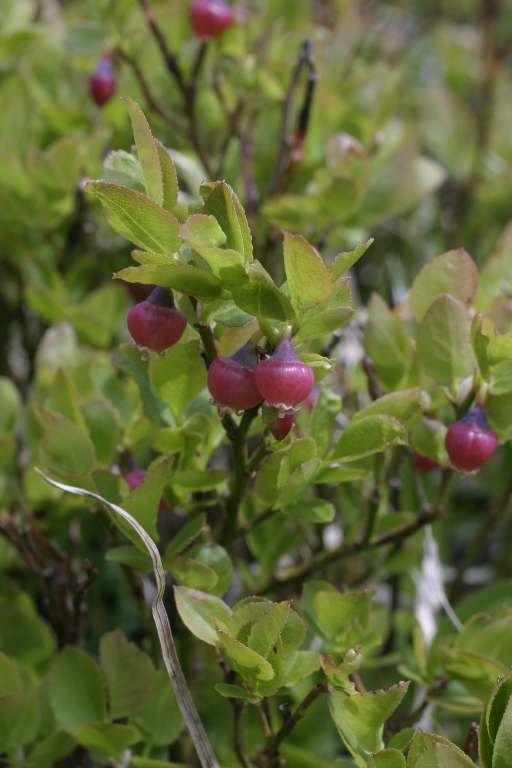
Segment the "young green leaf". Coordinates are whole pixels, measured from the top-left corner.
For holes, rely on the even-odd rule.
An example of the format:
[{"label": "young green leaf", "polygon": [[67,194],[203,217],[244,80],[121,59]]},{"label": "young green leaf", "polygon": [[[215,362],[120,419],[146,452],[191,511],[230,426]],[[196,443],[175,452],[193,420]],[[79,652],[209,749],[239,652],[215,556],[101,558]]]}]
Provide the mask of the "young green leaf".
[{"label": "young green leaf", "polygon": [[198,638],[211,645],[219,645],[220,641],[213,622],[213,617],[217,618],[226,623],[232,615],[231,609],[218,597],[184,586],[177,586],[175,590],[176,605],[181,619],[191,632]]},{"label": "young green leaf", "polygon": [[412,740],[408,754],[407,765],[408,768],[416,768],[419,759],[426,749],[432,746],[433,743],[444,744],[452,748],[463,756],[463,751],[444,737],[424,731],[422,728],[418,728],[418,729]]},{"label": "young green leaf", "polygon": [[357,764],[362,768],[366,768],[368,761],[373,753],[383,749],[384,745],[382,739],[383,727],[384,723],[400,704],[407,691],[409,683],[402,682],[385,691],[381,690],[348,696],[341,692],[329,695],[329,707],[336,726],[345,744],[354,757]]},{"label": "young green leaf", "polygon": [[403,426],[394,417],[383,414],[377,414],[368,416],[359,420],[353,420],[343,432],[335,448],[329,456],[329,461],[340,460],[348,462],[376,453],[384,451],[397,445],[407,445],[407,435]]},{"label": "young green leaf", "polygon": [[163,186],[163,200],[162,205],[168,211],[173,212],[177,204],[179,191],[178,186],[178,181],[175,167],[170,153],[159,140],[155,139],[154,140],[158,153],[162,172]]},{"label": "young green leaf", "polygon": [[[472,760],[453,745],[450,746],[436,742],[430,745],[421,755],[416,763],[416,768],[476,768]],[[496,767],[501,764],[495,763]],[[503,767],[507,764],[503,762]]]},{"label": "young green leaf", "polygon": [[97,197],[102,203],[106,219],[116,231],[146,251],[169,255],[178,251],[181,245],[179,237],[179,223],[175,216],[149,197],[130,188],[101,181],[90,181],[86,186],[86,190]]},{"label": "young green leaf", "polygon": [[154,265],[148,264],[137,267],[128,267],[114,274],[114,278],[123,280],[129,283],[140,283],[168,287],[180,292],[199,298],[219,296],[222,292],[223,288],[222,282],[212,274],[201,270],[196,267],[176,262]]},{"label": "young green leaf", "polygon": [[444,294],[449,294],[467,306],[471,304],[475,297],[478,289],[478,271],[472,259],[464,249],[460,249],[447,252],[429,262],[420,272],[415,279],[412,286],[410,296],[412,311],[417,322],[421,321],[434,301]]},{"label": "young green leaf", "polygon": [[319,655],[312,651],[295,651],[285,659],[285,674],[284,685],[291,688],[298,684],[306,677],[320,669],[321,664]]},{"label": "young green leaf", "polygon": [[203,184],[201,192],[206,198],[202,211],[203,215],[211,215],[215,217],[226,237],[226,248],[236,250],[246,261],[252,259],[252,239],[244,211],[231,187],[225,181]]},{"label": "young green leaf", "polygon": [[247,643],[248,647],[260,654],[261,656],[266,657],[277,640],[287,621],[290,607],[290,602],[282,602],[272,607],[253,624]]},{"label": "young green leaf", "polygon": [[368,764],[368,768],[406,768],[406,761],[402,752],[396,749],[385,749],[373,754],[371,759]]},{"label": "young green leaf", "polygon": [[206,527],[206,514],[202,513],[187,521],[175,536],[170,541],[164,553],[164,559],[171,557],[180,553],[196,539]]},{"label": "young green leaf", "polygon": [[356,413],[353,418],[353,422],[358,421],[374,414],[384,414],[394,417],[408,431],[412,429],[421,417],[423,410],[428,403],[429,399],[427,394],[422,391],[420,387],[414,387],[414,388],[403,390],[383,396],[374,401],[367,406]]},{"label": "young green leaf", "polygon": [[365,243],[359,243],[353,251],[339,253],[329,271],[332,281],[334,282],[344,275],[346,271],[362,257],[366,251],[374,241],[372,237]]},{"label": "young green leaf", "polygon": [[332,291],[332,284],[331,279],[321,257],[315,249],[300,235],[294,236],[284,231],[284,263],[288,286],[293,306],[300,315],[305,311],[317,305],[329,296]]},{"label": "young green leaf", "polygon": [[472,373],[476,363],[470,340],[471,319],[467,308],[457,299],[448,295],[443,295],[433,302],[424,316],[418,328],[417,339],[417,354],[420,365],[426,373],[439,383],[454,387],[458,381],[467,377]]},{"label": "young green leaf", "polygon": [[129,97],[122,97],[129,111],[136,146],[147,195],[160,205],[163,205],[164,198],[163,177],[158,150],[146,117],[136,102]]},{"label": "young green leaf", "polygon": [[147,192],[139,160],[136,156],[122,150],[110,152],[105,159],[103,165],[103,179],[108,182],[122,186],[129,187],[143,193]]},{"label": "young green leaf", "polygon": [[315,498],[304,498],[298,500],[295,504],[286,506],[284,510],[287,515],[298,518],[307,520],[313,523],[329,523],[334,519],[335,513],[334,505],[326,500]]},{"label": "young green leaf", "polygon": [[259,654],[232,637],[226,632],[217,627],[213,618],[213,622],[221,645],[229,655],[230,661],[235,669],[242,677],[250,682],[260,680],[264,682],[272,680],[275,673],[270,663]]}]

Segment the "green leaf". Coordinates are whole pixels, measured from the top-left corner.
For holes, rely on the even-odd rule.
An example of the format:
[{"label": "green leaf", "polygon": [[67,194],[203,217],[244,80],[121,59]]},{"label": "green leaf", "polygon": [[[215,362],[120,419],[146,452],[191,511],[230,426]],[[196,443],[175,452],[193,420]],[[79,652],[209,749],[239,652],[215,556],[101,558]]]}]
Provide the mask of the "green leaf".
[{"label": "green leaf", "polygon": [[379,380],[389,389],[393,389],[397,386],[408,370],[412,356],[412,352],[410,343],[406,336],[396,312],[392,312],[380,295],[373,293],[368,304],[369,320],[364,331],[364,344],[365,350],[375,363]]},{"label": "green leaf", "polygon": [[313,310],[309,310],[304,316],[298,332],[294,337],[294,341],[303,341],[320,337],[338,330],[346,324],[352,317],[354,313],[353,309],[349,307],[341,307],[329,309],[325,311],[320,311],[320,305]]},{"label": "green leaf", "polygon": [[0,401],[2,404],[0,411],[0,432],[7,435],[11,435],[14,433],[19,417],[21,409],[21,398],[17,388],[11,380],[6,377],[0,376]]},{"label": "green leaf", "polygon": [[147,251],[170,255],[178,251],[181,245],[179,237],[179,223],[175,216],[163,208],[149,197],[130,188],[101,181],[89,181],[85,189],[101,201],[107,221],[116,231],[141,248]]},{"label": "green leaf", "polygon": [[253,623],[247,642],[248,647],[255,651],[262,656],[266,657],[276,642],[284,627],[288,619],[290,604],[289,602],[282,602],[273,606],[262,616]]},{"label": "green leaf", "polygon": [[105,159],[103,166],[103,179],[108,182],[134,189],[144,194],[146,190],[140,163],[137,157],[123,150],[117,150],[109,153]]},{"label": "green leaf", "polygon": [[75,647],[67,647],[56,657],[51,668],[48,681],[48,690],[52,708],[58,727],[73,736],[82,725],[101,722],[106,719],[105,702],[102,677],[97,666],[85,652]]},{"label": "green leaf", "polygon": [[300,465],[291,475],[281,490],[273,506],[276,508],[290,505],[295,503],[311,484],[316,474],[322,463],[320,459],[314,458]]},{"label": "green leaf", "polygon": [[462,755],[465,755],[461,750],[444,737],[425,731],[419,727],[411,743],[408,755],[407,764],[408,768],[415,768],[419,759],[426,749],[432,746],[433,742],[449,746]]},{"label": "green leaf", "polygon": [[55,651],[55,641],[53,635],[45,621],[38,614],[30,602],[28,607],[23,606],[9,605],[0,606],[0,650],[16,660],[29,667],[36,667],[47,662],[53,655]]},{"label": "green leaf", "polygon": [[354,469],[333,465],[331,467],[327,461],[316,475],[314,481],[316,484],[329,483],[337,483],[350,482],[356,480],[360,480],[369,477],[370,473],[366,470]]},{"label": "green leaf", "polygon": [[130,344],[122,345],[115,349],[112,355],[112,361],[114,365],[133,379],[137,383],[141,394],[145,412],[149,419],[158,426],[163,426],[172,421],[172,417],[166,405],[158,399],[153,393],[148,380],[148,364],[141,359],[140,350],[133,348]]},{"label": "green leaf", "polygon": [[216,626],[217,633],[221,645],[229,655],[229,663],[242,677],[250,682],[257,680],[268,682],[274,677],[274,671],[270,663],[259,654],[232,637],[226,632]]},{"label": "green leaf", "polygon": [[23,692],[23,686],[21,676],[17,667],[11,659],[4,653],[0,652],[0,696],[10,693]]},{"label": "green leaf", "polygon": [[205,542],[194,547],[188,552],[188,556],[207,566],[213,570],[219,579],[208,591],[220,597],[224,595],[230,587],[233,575],[233,566],[230,558],[226,550],[221,546],[213,542]]},{"label": "green leaf", "polygon": [[[501,721],[494,741],[493,762],[493,766],[497,767],[501,765],[506,766],[511,764],[512,756],[512,697],[509,697],[508,702],[501,718]],[[494,706],[497,706],[496,698]]]},{"label": "green leaf", "polygon": [[445,446],[445,440],[447,428],[442,422],[428,419],[425,419],[415,426],[411,434],[411,444],[413,448],[421,454],[431,458],[443,464],[447,461],[447,456]]},{"label": "green leaf", "polygon": [[322,457],[328,448],[330,440],[329,428],[336,415],[340,412],[342,404],[341,397],[328,388],[323,388],[315,402],[310,420],[309,434],[315,441],[317,448],[317,454]]},{"label": "green leaf", "polygon": [[398,749],[403,752],[407,748],[415,734],[417,730],[413,727],[409,727],[403,729],[399,731],[393,736],[389,742],[388,746],[389,748]]},{"label": "green leaf", "polygon": [[[167,479],[174,457],[170,456],[162,460],[154,467],[148,470],[141,485],[132,490],[119,505],[135,518],[155,542],[159,540],[156,524],[160,502]],[[115,521],[130,540],[146,554],[147,549],[137,533],[120,517],[116,516]]]},{"label": "green leaf", "polygon": [[368,765],[368,768],[406,768],[406,761],[404,756],[400,750],[394,749],[386,749],[381,751],[374,753]]},{"label": "green leaf", "polygon": [[363,419],[371,415],[378,414],[385,414],[393,417],[404,426],[407,431],[410,431],[420,419],[423,411],[428,402],[428,397],[419,386],[414,388],[403,390],[382,396],[355,414],[353,418],[353,422]]},{"label": "green leaf", "polygon": [[63,368],[59,367],[54,378],[49,396],[45,402],[45,406],[51,411],[61,414],[81,428],[86,427],[83,415],[80,409],[78,392],[75,383],[67,371]]},{"label": "green leaf", "polygon": [[217,618],[224,623],[228,622],[232,614],[231,609],[219,598],[192,588],[179,586],[174,588],[177,610],[183,622],[196,637],[211,645],[219,645],[220,643],[212,618]]},{"label": "green leaf", "polygon": [[282,638],[278,636],[269,653],[267,659],[273,670],[274,674],[273,678],[269,681],[258,681],[255,687],[255,692],[261,697],[267,697],[274,696],[284,683],[285,670]]},{"label": "green leaf", "polygon": [[341,436],[335,448],[329,456],[330,461],[338,460],[351,461],[367,456],[384,451],[397,445],[407,445],[407,435],[403,426],[394,417],[381,414],[367,416],[360,420],[352,420]]},{"label": "green leaf", "polygon": [[247,276],[242,255],[233,250],[216,247],[206,247],[188,237],[182,236],[183,241],[194,251],[206,261],[214,275],[228,287],[236,286],[241,281],[247,281]]},{"label": "green leaf", "polygon": [[[129,283],[140,283],[168,287],[180,292],[199,298],[219,296],[223,289],[222,282],[212,274],[191,266],[175,262],[154,265],[148,264],[137,267],[128,267],[114,274],[114,278],[121,279]],[[134,252],[139,254],[142,252]]]},{"label": "green leaf", "polygon": [[65,417],[55,414],[50,419],[45,429],[39,446],[38,457],[38,463],[40,467],[48,469],[54,468],[70,475],[87,475],[93,468],[95,464],[95,452],[93,444],[85,430],[81,428]]},{"label": "green leaf", "polygon": [[227,474],[224,470],[206,469],[204,470],[185,470],[174,475],[172,479],[172,484],[175,491],[180,495],[186,494],[196,491],[209,491],[227,482]]},{"label": "green leaf", "polygon": [[208,215],[196,214],[188,217],[186,221],[180,227],[180,236],[185,240],[189,240],[207,249],[214,249],[223,245],[226,241],[226,236],[214,216]]},{"label": "green leaf", "polygon": [[355,592],[344,592],[318,591],[313,600],[313,607],[318,621],[328,635],[334,638],[341,634],[350,622],[357,616],[361,622],[364,615],[368,617],[370,603],[375,593],[374,589]]},{"label": "green leaf", "polygon": [[99,465],[103,467],[108,467],[117,459],[117,450],[119,443],[119,432],[116,419],[112,407],[103,401],[97,401],[89,404],[84,408],[84,416],[88,431],[94,445]]},{"label": "green leaf", "polygon": [[57,731],[37,743],[30,753],[30,764],[31,768],[52,768],[59,761],[66,757],[72,752],[76,745],[75,739],[61,731]]},{"label": "green leaf", "polygon": [[250,260],[252,256],[252,241],[250,232],[243,209],[231,187],[225,181],[203,184],[201,191],[202,195],[208,194],[202,209],[202,214],[214,216],[226,236],[226,248],[232,249],[242,255],[244,260]]},{"label": "green leaf", "polygon": [[164,561],[164,568],[170,571],[178,585],[192,588],[210,593],[212,593],[219,580],[217,575],[212,568],[190,557],[175,556]]},{"label": "green leaf", "polygon": [[271,279],[258,268],[258,262],[249,262],[247,266],[247,277],[245,278],[240,274],[236,275],[234,281],[229,283],[229,288],[234,302],[238,307],[251,316],[260,318],[293,323],[295,316],[292,305],[284,293],[277,288]]},{"label": "green leaf", "polygon": [[177,204],[179,191],[178,186],[178,180],[176,170],[171,156],[169,152],[158,139],[153,139],[157,149],[162,172],[163,184],[163,207],[168,211],[173,212]]},{"label": "green leaf", "polygon": [[184,720],[179,708],[173,688],[168,676],[164,671],[158,670],[155,674],[155,684],[151,696],[141,709],[131,716],[130,723],[136,726],[142,733],[145,741],[155,747],[164,747],[176,742],[184,726]]},{"label": "green leaf", "polygon": [[298,684],[306,677],[320,669],[321,665],[319,655],[312,651],[295,651],[285,659],[285,677],[284,684],[288,687],[292,687]]},{"label": "green leaf", "polygon": [[472,373],[476,363],[472,349],[470,337],[471,319],[468,311],[462,302],[448,295],[443,295],[434,301],[423,318],[418,328],[417,337],[417,354],[420,365],[426,373],[439,383],[454,387],[459,380],[467,377]]},{"label": "green leaf", "polygon": [[0,745],[4,752],[9,748],[27,745],[34,739],[37,733],[39,724],[39,716],[36,699],[32,691],[6,693],[0,697]]},{"label": "green leaf", "polygon": [[283,452],[275,452],[266,457],[258,471],[256,478],[255,488],[255,492],[258,499],[269,506],[273,505],[279,494],[280,490],[278,483],[278,479],[283,458]]},{"label": "green leaf", "polygon": [[250,698],[250,693],[243,687],[236,685],[220,683],[215,685],[215,690],[221,695],[228,698],[242,698],[246,699]]},{"label": "green leaf", "polygon": [[110,719],[115,720],[126,717],[142,707],[150,697],[155,684],[155,672],[151,658],[137,648],[134,643],[128,642],[121,630],[115,630],[102,636],[99,646],[100,663],[107,687]]},{"label": "green leaf", "polygon": [[334,519],[335,513],[334,505],[326,500],[317,498],[304,498],[297,501],[294,505],[286,507],[284,511],[289,516],[307,520],[313,523],[329,523]]},{"label": "green leaf", "polygon": [[420,322],[433,302],[444,294],[449,294],[467,306],[471,305],[476,295],[478,288],[478,271],[472,259],[464,249],[460,248],[443,254],[434,259],[425,266],[416,277],[411,288],[410,301],[415,320]]},{"label": "green leaf", "polygon": [[196,397],[205,386],[207,373],[201,354],[201,348],[199,340],[191,340],[191,341],[175,345],[162,357],[152,357],[149,364],[149,380],[156,397],[166,404],[172,411],[177,420],[181,420],[183,408]]},{"label": "green leaf", "polygon": [[332,291],[332,284],[331,279],[321,257],[315,249],[300,235],[294,236],[284,231],[284,263],[287,279],[288,289],[290,293],[292,304],[299,314],[317,305],[329,296]]},{"label": "green leaf", "polygon": [[131,545],[125,545],[116,547],[107,551],[105,559],[112,562],[117,562],[128,566],[143,573],[151,573],[153,569],[151,558],[146,554],[136,547]]},{"label": "green leaf", "polygon": [[339,253],[329,271],[333,283],[343,276],[347,270],[351,268],[364,254],[374,241],[372,237],[365,243],[359,243],[353,251]]},{"label": "green leaf", "polygon": [[281,637],[283,648],[283,652],[285,656],[297,650],[301,646],[306,634],[306,625],[300,616],[291,608],[288,615],[288,619],[281,633]]},{"label": "green leaf", "polygon": [[[416,763],[416,768],[475,768],[473,761],[466,755],[458,750],[454,745],[450,746],[445,744],[436,742],[428,747],[421,755]],[[495,763],[496,768],[501,764]],[[506,762],[501,765],[505,766]]]},{"label": "green leaf", "polygon": [[170,541],[165,551],[163,558],[166,559],[175,555],[179,554],[195,540],[206,527],[206,514],[202,513],[187,521],[175,536]]},{"label": "green leaf", "polygon": [[97,759],[108,757],[114,758],[120,760],[125,750],[140,741],[140,731],[132,726],[107,723],[102,723],[98,724],[90,724],[81,726],[76,732],[75,737],[80,745],[86,748]]},{"label": "green leaf", "polygon": [[163,205],[164,198],[163,177],[158,150],[146,117],[136,102],[129,97],[121,97],[128,109],[131,121],[136,146],[147,195],[160,205]]},{"label": "green leaf", "polygon": [[409,683],[402,682],[385,691],[381,690],[348,696],[341,692],[334,693],[329,696],[329,707],[336,726],[345,744],[354,757],[356,762],[361,768],[365,768],[373,752],[383,749],[382,733],[384,723],[400,704],[407,691]]}]

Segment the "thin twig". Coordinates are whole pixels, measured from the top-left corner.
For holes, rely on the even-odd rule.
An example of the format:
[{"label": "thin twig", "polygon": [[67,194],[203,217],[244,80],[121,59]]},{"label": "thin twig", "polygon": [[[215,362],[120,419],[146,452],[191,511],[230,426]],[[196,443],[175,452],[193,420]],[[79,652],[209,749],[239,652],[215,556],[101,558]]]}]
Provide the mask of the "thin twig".
[{"label": "thin twig", "polygon": [[[284,190],[292,151],[298,148],[296,144],[300,141],[300,150],[304,141],[309,119],[314,88],[317,78],[312,41],[307,39],[303,42],[299,55],[299,59],[292,73],[290,85],[283,102],[283,114],[280,143],[276,165],[276,172],[274,182],[271,190],[273,194]],[[304,67],[308,69],[308,79],[305,99],[300,113],[296,133],[292,136],[293,110],[294,98],[300,82],[300,76]]]},{"label": "thin twig", "polygon": [[163,118],[167,122],[183,135],[185,132],[185,127],[177,117],[157,100],[152,93],[143,72],[134,58],[130,56],[119,47],[115,49],[119,57],[129,64],[133,71],[137,79],[147,101],[151,108]]},{"label": "thin twig", "polygon": [[99,495],[83,489],[63,484],[46,477],[37,467],[36,470],[46,482],[64,491],[94,499],[107,507],[130,524],[143,541],[152,560],[157,589],[152,608],[167,671],[175,692],[178,703],[203,768],[220,768],[191,696],[179,662],[167,614],[164,606],[163,599],[166,583],[164,570],[158,549],[153,541],[143,528],[130,514],[120,507],[107,501]]},{"label": "thin twig", "polygon": [[474,748],[475,740],[479,727],[477,722],[472,722],[470,725],[468,735],[465,743],[461,750],[466,754],[470,754],[468,753]]},{"label": "thin twig", "polygon": [[327,688],[326,684],[322,683],[317,685],[309,692],[290,717],[287,718],[279,730],[269,741],[270,742],[267,746],[266,751],[268,762],[268,768],[276,768],[280,765],[279,748],[281,744],[292,732],[305,715],[308,709]]}]

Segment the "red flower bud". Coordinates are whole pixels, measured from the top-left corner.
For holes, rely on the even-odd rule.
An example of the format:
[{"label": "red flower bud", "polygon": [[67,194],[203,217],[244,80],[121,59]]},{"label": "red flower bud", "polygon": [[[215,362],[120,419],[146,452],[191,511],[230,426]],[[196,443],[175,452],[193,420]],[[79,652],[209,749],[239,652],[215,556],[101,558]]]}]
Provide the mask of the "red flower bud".
[{"label": "red flower bud", "polygon": [[283,416],[276,419],[268,424],[268,426],[272,434],[277,441],[282,441],[290,432],[293,426],[294,420],[294,410],[286,411]]},{"label": "red flower bud", "polygon": [[105,55],[98,63],[89,80],[89,89],[91,96],[98,106],[102,107],[107,102],[108,102],[115,92],[116,88],[116,82],[112,60],[111,56]]},{"label": "red flower bud", "polygon": [[186,316],[181,312],[175,309],[172,293],[169,289],[158,287],[153,290],[148,299],[136,305],[129,310],[127,318],[128,328],[136,345],[143,350],[149,350],[160,353],[177,343],[183,334],[187,324]]},{"label": "red flower bud", "polygon": [[207,38],[213,38],[218,36],[233,23],[234,17],[233,13],[230,8],[224,0],[193,0],[189,8],[190,21],[194,32],[198,37]]},{"label": "red flower bud", "polygon": [[265,400],[265,405],[277,408],[282,414],[291,409],[297,410],[296,406],[307,398],[314,385],[314,374],[312,368],[299,360],[290,339],[285,338],[279,342],[272,356],[257,364],[254,374],[255,384]]},{"label": "red flower bud", "polygon": [[438,462],[424,455],[414,451],[413,460],[416,467],[420,472],[425,473],[437,468],[439,466]]},{"label": "red flower bud", "polygon": [[480,468],[490,458],[497,448],[498,442],[497,436],[488,423],[484,409],[477,404],[459,421],[451,425],[446,434],[445,444],[451,462],[456,469],[469,472]]},{"label": "red flower bud", "polygon": [[210,404],[220,406],[220,414],[242,411],[253,407],[259,404],[262,398],[254,382],[254,372],[258,358],[253,346],[246,344],[230,357],[220,357],[212,361],[208,371],[208,388],[212,396]]}]

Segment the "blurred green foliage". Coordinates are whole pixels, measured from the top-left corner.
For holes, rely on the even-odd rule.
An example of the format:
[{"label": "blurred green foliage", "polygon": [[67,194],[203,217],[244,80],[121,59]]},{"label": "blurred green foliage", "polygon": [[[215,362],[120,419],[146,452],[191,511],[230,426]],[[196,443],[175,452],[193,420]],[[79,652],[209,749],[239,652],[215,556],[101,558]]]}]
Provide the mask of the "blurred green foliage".
[{"label": "blurred green foliage", "polygon": [[[265,727],[279,733],[284,721],[316,685],[329,685],[329,697],[319,696],[280,748],[292,768],[357,765],[381,768],[474,766],[476,751],[462,754],[470,723],[484,711],[479,741],[482,768],[510,763],[511,535],[512,320],[511,171],[512,10],[505,0],[252,0],[236,3],[237,22],[204,50],[192,35],[183,0],[153,2],[156,23],[192,91],[184,92],[166,63],[141,2],[134,0],[0,0],[0,582],[0,752],[6,765],[45,768],[54,765],[130,764],[138,768],[193,764],[195,757],[161,660],[149,607],[154,594],[150,562],[137,537],[100,507],[46,485],[34,468],[123,504],[158,542],[169,579],[178,589],[165,598],[184,671],[220,763],[247,768],[235,728],[244,709],[243,743],[251,759],[274,766]],[[185,293],[196,297],[222,354],[231,354],[260,327],[268,337],[291,321],[318,381],[328,375],[314,409],[298,413],[293,439],[278,445],[263,437],[265,453],[249,491],[240,501],[237,542],[222,536],[222,517],[233,480],[223,427],[210,405],[196,315]],[[132,230],[101,186],[92,186],[106,209],[84,187],[99,177],[152,197],[146,161],[134,142],[129,110],[117,96],[129,96],[142,106],[161,149],[168,148],[179,180],[179,197],[156,201],[176,215],[160,251]],[[459,480],[447,502],[436,508],[441,470],[419,476],[410,457],[414,449],[450,470],[443,442],[447,424],[466,411],[478,391],[487,397],[487,416],[502,446],[480,473]],[[164,267],[190,323],[181,344],[147,363],[127,344],[126,313],[146,283],[158,283]],[[220,266],[225,238],[243,262],[252,252],[248,237],[207,200],[223,178],[245,208],[255,250],[246,284],[266,284],[266,303],[237,295],[238,263],[230,278]],[[118,94],[100,110],[89,97],[88,78],[105,51],[114,55]],[[329,556],[338,547],[363,539],[369,519],[376,538],[407,528],[390,546]],[[309,280],[310,251],[288,238],[283,262],[281,229],[306,238],[321,255],[328,275]],[[216,215],[219,231],[191,226],[188,213]],[[143,486],[131,491],[123,477],[134,467],[149,469]],[[265,426],[258,416],[248,431],[248,447],[257,452]],[[421,515],[432,509],[445,515],[425,536]],[[297,129],[305,104],[312,107],[303,147]],[[179,249],[182,271],[168,269],[168,255]],[[127,236],[139,247],[134,268]],[[315,86],[311,105],[306,98],[308,78]],[[232,669],[217,663],[221,650]],[[162,495],[168,512],[156,514]]]}]

